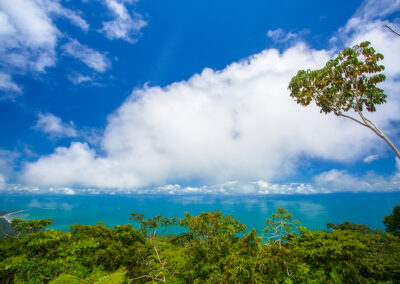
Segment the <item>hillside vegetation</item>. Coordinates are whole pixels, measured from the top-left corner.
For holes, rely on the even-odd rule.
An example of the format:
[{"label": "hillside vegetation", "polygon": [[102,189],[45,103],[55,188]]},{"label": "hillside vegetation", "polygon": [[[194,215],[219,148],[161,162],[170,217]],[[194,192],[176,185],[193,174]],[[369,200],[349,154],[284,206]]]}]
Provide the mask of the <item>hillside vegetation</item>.
[{"label": "hillside vegetation", "polygon": [[[398,215],[400,208],[399,204],[385,220],[388,232],[374,231],[367,226],[346,222],[339,224],[328,223],[326,231],[312,231],[300,226],[293,216],[281,207],[266,220],[266,228],[263,233],[253,230],[246,230],[246,226],[230,215],[223,215],[220,211],[202,213],[196,217],[186,213],[185,218],[165,218],[159,215],[149,219],[144,218],[143,214],[132,213],[131,218],[140,229],[135,229],[129,224],[109,228],[100,223],[88,226],[73,224],[67,232],[46,229],[53,221],[49,219],[44,219],[29,221],[15,219],[11,222],[15,232],[12,236],[0,238],[0,283],[202,283],[399,283],[400,275],[400,248]],[[179,235],[158,236],[159,232],[169,226],[182,226],[187,232]]]}]

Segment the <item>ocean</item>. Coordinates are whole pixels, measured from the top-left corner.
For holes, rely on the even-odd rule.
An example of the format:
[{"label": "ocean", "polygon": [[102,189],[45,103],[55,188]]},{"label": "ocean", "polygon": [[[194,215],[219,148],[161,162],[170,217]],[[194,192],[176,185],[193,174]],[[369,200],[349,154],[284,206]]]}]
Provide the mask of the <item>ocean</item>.
[{"label": "ocean", "polygon": [[[314,230],[325,229],[328,222],[338,223],[349,221],[360,224],[365,224],[373,228],[385,229],[382,221],[385,216],[391,214],[393,207],[400,203],[400,192],[394,193],[346,193],[303,195],[230,196],[201,195],[197,196],[149,195],[74,195],[70,196],[52,195],[0,195],[0,210],[24,210],[10,215],[14,218],[20,218],[26,220],[40,218],[52,218],[54,222],[51,228],[65,230],[73,223],[79,223],[87,225],[103,221],[106,226],[112,227],[119,224],[134,223],[129,220],[131,212],[144,213],[147,218],[160,214],[167,217],[184,217],[185,212],[195,215],[205,211],[207,212],[219,210],[226,214],[230,214],[247,226],[248,230],[255,228],[260,234],[265,226],[265,220],[279,207],[283,207],[293,214],[295,219],[299,220],[301,225]],[[173,228],[164,233],[178,233],[183,231],[179,228]]]}]

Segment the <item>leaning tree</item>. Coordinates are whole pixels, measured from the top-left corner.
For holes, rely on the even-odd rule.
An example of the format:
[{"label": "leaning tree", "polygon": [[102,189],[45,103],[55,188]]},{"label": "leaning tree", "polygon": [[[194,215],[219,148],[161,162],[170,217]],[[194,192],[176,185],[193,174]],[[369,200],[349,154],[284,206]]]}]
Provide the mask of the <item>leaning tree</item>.
[{"label": "leaning tree", "polygon": [[[370,120],[365,116],[364,111],[372,112],[376,112],[376,106],[386,102],[386,94],[379,88],[375,85],[384,81],[386,76],[381,73],[384,69],[384,66],[378,63],[384,58],[382,54],[376,52],[368,41],[339,52],[336,58],[329,60],[323,68],[316,70],[301,70],[292,78],[288,88],[291,92],[290,96],[294,98],[299,105],[307,106],[313,101],[321,108],[320,112],[326,114],[330,113],[350,119],[371,130],[386,142],[400,159],[400,152],[384,133],[379,129],[377,125]],[[355,115],[348,114],[352,109],[355,113]]]}]

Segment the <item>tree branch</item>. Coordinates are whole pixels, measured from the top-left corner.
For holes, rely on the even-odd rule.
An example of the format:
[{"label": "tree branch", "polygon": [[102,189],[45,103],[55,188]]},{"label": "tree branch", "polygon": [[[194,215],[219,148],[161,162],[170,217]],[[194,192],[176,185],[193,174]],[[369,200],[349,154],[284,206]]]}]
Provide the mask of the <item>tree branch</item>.
[{"label": "tree branch", "polygon": [[391,26],[385,25],[386,29],[387,28],[393,33],[399,36],[400,36],[400,33],[399,33],[390,27]]},{"label": "tree branch", "polygon": [[362,125],[362,126],[369,127],[364,123],[351,116],[346,115],[340,112],[338,113],[334,113],[338,116],[342,116],[350,119]]}]

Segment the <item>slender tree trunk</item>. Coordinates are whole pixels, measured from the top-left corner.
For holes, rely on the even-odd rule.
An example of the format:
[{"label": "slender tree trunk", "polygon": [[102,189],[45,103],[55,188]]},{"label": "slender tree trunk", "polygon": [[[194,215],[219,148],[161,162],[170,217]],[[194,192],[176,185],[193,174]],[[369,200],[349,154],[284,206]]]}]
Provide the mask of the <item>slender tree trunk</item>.
[{"label": "slender tree trunk", "polygon": [[339,112],[335,112],[335,115],[340,116],[351,119],[352,120],[368,128],[385,141],[391,148],[396,155],[399,160],[400,158],[400,152],[397,148],[387,136],[379,129],[377,125],[365,117],[364,114],[360,111],[356,109],[356,111],[359,115],[361,117],[362,121],[359,120],[351,116],[343,114],[344,113]]},{"label": "slender tree trunk", "polygon": [[365,117],[363,113],[362,112],[357,110],[358,113],[364,122],[367,127],[369,128],[386,142],[392,149],[398,158],[400,159],[400,153],[399,151],[386,135],[379,129],[377,125]]}]

